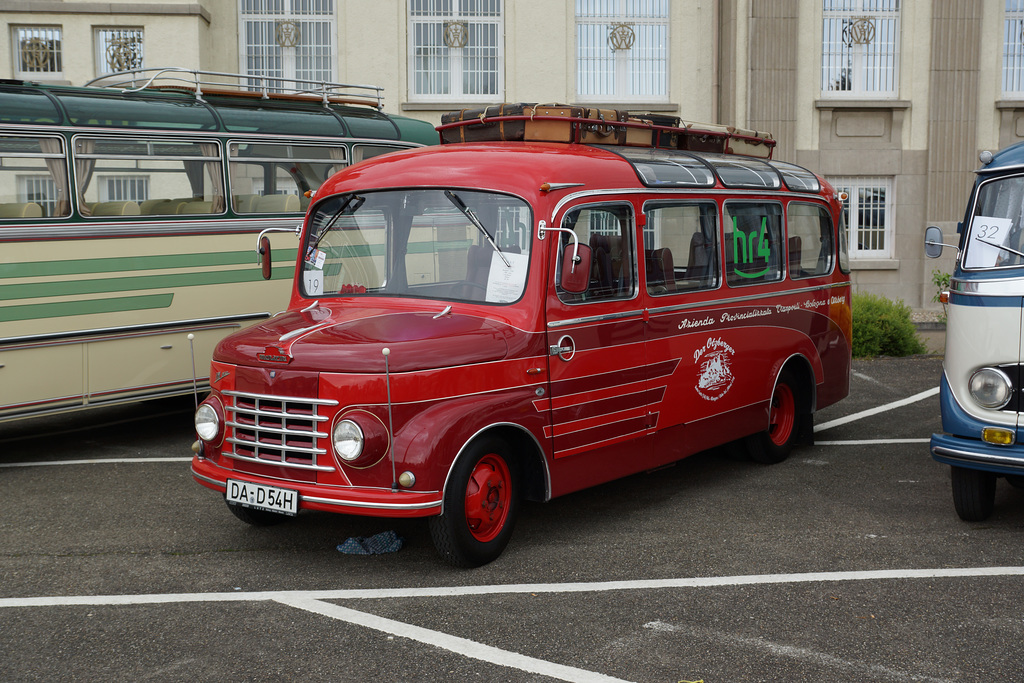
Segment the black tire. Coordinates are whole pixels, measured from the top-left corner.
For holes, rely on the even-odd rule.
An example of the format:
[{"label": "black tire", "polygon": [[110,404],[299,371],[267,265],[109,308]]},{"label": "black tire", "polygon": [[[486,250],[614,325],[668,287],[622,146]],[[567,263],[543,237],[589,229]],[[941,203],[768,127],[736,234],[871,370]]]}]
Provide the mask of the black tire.
[{"label": "black tire", "polygon": [[974,522],[983,521],[990,516],[994,508],[996,481],[997,477],[994,473],[981,470],[951,466],[951,476],[954,504],[957,514],[963,521]]},{"label": "black tire", "polygon": [[1008,483],[1013,487],[1019,489],[1024,489],[1024,475],[1006,475],[1005,477]]},{"label": "black tire", "polygon": [[784,461],[790,454],[801,432],[804,415],[802,408],[802,397],[799,386],[793,374],[784,370],[779,376],[770,402],[769,425],[767,430],[746,437],[743,442],[750,459],[765,464],[774,464]]},{"label": "black tire", "polygon": [[442,515],[429,518],[428,523],[436,550],[445,561],[455,566],[469,568],[484,565],[498,558],[509,542],[519,512],[520,498],[520,476],[509,447],[502,439],[486,437],[470,445],[455,464],[444,495],[444,511]]},{"label": "black tire", "polygon": [[231,503],[227,503],[227,506],[234,516],[247,524],[257,527],[265,527],[279,524],[288,520],[290,516],[278,513],[254,509]]}]

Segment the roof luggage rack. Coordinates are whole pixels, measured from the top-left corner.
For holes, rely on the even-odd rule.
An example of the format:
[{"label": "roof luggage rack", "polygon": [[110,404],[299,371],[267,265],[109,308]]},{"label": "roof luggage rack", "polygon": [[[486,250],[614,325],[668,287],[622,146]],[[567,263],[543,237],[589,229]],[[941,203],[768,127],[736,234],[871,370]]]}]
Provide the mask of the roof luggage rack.
[{"label": "roof luggage rack", "polygon": [[771,159],[776,142],[770,133],[716,124],[685,122],[676,117],[647,113],[633,113],[622,110],[589,108],[559,104],[542,105],[522,103],[514,104],[509,103],[480,109],[454,111],[442,115],[442,123],[437,127],[443,143],[478,141],[541,141],[606,145],[620,145],[734,154],[764,159]]},{"label": "roof luggage rack", "polygon": [[318,101],[326,106],[330,104],[349,104],[369,106],[379,110],[383,110],[383,88],[369,85],[346,84],[290,78],[240,74],[170,67],[139,69],[108,74],[89,81],[86,86],[120,89],[122,93],[133,93],[151,89],[192,92],[200,102],[206,94],[257,97],[261,99],[278,99]]}]

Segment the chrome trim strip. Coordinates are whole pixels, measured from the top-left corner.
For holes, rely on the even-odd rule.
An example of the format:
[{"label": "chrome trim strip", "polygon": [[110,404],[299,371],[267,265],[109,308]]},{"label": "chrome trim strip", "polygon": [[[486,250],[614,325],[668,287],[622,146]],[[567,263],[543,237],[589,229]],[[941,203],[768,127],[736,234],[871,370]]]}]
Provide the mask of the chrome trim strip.
[{"label": "chrome trim strip", "polygon": [[[231,459],[268,466],[275,466],[293,469],[306,470],[322,472],[333,472],[337,469],[329,466],[309,465],[301,464],[280,460],[277,461],[243,456],[233,452],[223,450],[222,455]],[[293,447],[284,448],[282,445],[281,450],[287,450],[293,452],[304,452],[314,454],[321,454],[326,451],[320,450],[304,449]],[[247,442],[238,440],[233,438],[230,438],[225,441],[232,443],[241,445],[258,447],[260,445],[253,442]]]},{"label": "chrome trim strip", "polygon": [[[851,286],[849,282],[840,282],[816,286],[774,291],[756,294],[667,306],[647,309],[649,314],[659,314],[701,308],[710,309],[769,298],[776,299],[781,296],[805,294],[811,292],[847,288]],[[635,316],[643,317],[643,310],[602,315],[588,316],[558,321],[547,322],[547,329],[556,329],[579,324],[629,318]],[[715,290],[701,290],[705,291],[717,291]]]},{"label": "chrome trim strip", "polygon": [[638,310],[599,315],[589,316],[559,321],[547,322],[548,329],[553,329],[580,324],[635,318],[642,318],[643,314],[643,310]]},{"label": "chrome trim strip", "polygon": [[[282,411],[271,411],[264,409],[257,409],[241,408],[234,406],[226,406],[224,410],[238,414],[257,416],[267,416],[277,418],[287,418],[293,420],[303,420],[313,422],[323,422],[329,420],[329,417],[316,414],[310,415],[299,415]],[[253,425],[248,425],[232,422],[231,424],[242,429],[248,429],[264,431],[275,431],[261,426]],[[304,432],[286,431],[282,433],[295,433],[301,435],[308,434],[312,436],[317,436],[326,437],[327,434],[316,432]]]},{"label": "chrome trim strip", "polygon": [[[234,391],[223,391],[223,395],[246,398],[252,398],[264,400],[281,401],[293,403],[334,406],[339,404],[337,400],[324,399],[302,398],[291,396],[267,395]],[[292,416],[295,417],[307,418],[312,416]],[[272,413],[278,415],[282,415],[286,413]]]},{"label": "chrome trim strip", "polygon": [[[421,510],[441,507],[441,501],[426,503],[405,504],[403,503],[373,503],[358,501],[350,501],[324,498],[312,496],[305,496],[300,494],[300,501],[307,501],[327,505],[373,509],[404,510]],[[417,490],[415,493],[424,493]]]},{"label": "chrome trim strip", "polygon": [[222,489],[226,492],[226,482],[221,482],[217,480],[207,476],[200,474],[196,471],[194,467],[190,467],[191,472],[192,476],[196,479],[201,480],[213,485],[218,488]]},{"label": "chrome trim strip", "polygon": [[1002,456],[980,453],[972,451],[963,451],[941,446],[937,446],[932,449],[933,454],[968,463],[992,463],[1004,466],[1016,468],[1024,471],[1024,459],[1018,457]]},{"label": "chrome trim strip", "polygon": [[[307,496],[300,493],[299,498],[300,502],[305,501],[326,505],[374,509],[405,510],[422,510],[440,507],[443,502],[417,503],[413,504],[401,503],[374,503],[349,501],[324,498],[317,496]],[[221,482],[196,472],[194,468],[190,468],[193,477],[211,484],[219,489],[226,490],[226,482]],[[418,491],[414,493],[437,493],[432,491],[423,492]]]},{"label": "chrome trim strip", "polygon": [[965,296],[1024,297],[1024,276],[1014,278],[1006,278],[979,280],[955,278],[950,282],[950,291]]},{"label": "chrome trim strip", "polygon": [[586,190],[572,193],[560,199],[552,210],[550,218],[553,225],[554,219],[566,204],[581,198],[596,196],[605,197],[612,201],[619,195],[662,195],[675,196],[681,198],[700,198],[712,196],[742,197],[748,195],[757,195],[774,194],[773,199],[780,201],[785,198],[796,199],[812,199],[819,203],[827,204],[827,198],[820,194],[815,194],[807,192],[795,192],[784,188],[732,189],[717,189],[700,187],[656,188],[642,187],[644,188],[613,188]]},{"label": "chrome trim strip", "polygon": [[0,344],[22,344],[29,346],[62,343],[68,344],[91,341],[90,337],[139,335],[146,336],[178,331],[188,331],[205,327],[211,329],[222,327],[235,327],[237,323],[253,320],[261,320],[271,317],[271,312],[265,312],[201,319],[184,320],[106,328],[99,328],[88,330],[78,330],[27,336],[0,338]]},{"label": "chrome trim strip", "polygon": [[[293,429],[282,429],[265,426],[247,425],[229,420],[225,425],[242,430],[248,430],[281,434],[286,434],[304,437],[307,436],[319,438],[326,438],[329,434],[322,432],[306,432]],[[312,416],[318,421],[325,421],[330,419],[324,416]],[[279,416],[284,414],[274,413],[273,416]],[[254,411],[249,411],[250,414],[258,414]],[[310,419],[303,417],[297,419]],[[318,452],[327,452],[322,450]],[[288,449],[291,450],[299,450],[297,449]],[[266,415],[267,413],[261,413]]]},{"label": "chrome trim strip", "polygon": [[[661,307],[649,309],[649,313],[656,314],[700,308],[713,308],[767,298],[776,298],[790,294],[797,295],[817,291],[837,289],[852,286],[847,282],[842,282],[788,290],[779,290],[768,293],[735,297]],[[714,290],[699,290],[703,291],[716,291]]]}]

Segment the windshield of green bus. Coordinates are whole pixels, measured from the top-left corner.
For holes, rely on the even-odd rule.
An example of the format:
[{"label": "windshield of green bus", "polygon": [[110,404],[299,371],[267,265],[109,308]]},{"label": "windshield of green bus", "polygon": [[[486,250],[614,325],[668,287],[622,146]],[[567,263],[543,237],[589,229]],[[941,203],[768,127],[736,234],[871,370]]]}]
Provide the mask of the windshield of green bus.
[{"label": "windshield of green bus", "polygon": [[965,245],[963,264],[964,269],[985,269],[1009,267],[1018,267],[1024,264],[1024,176],[1011,176],[987,181],[979,187]]},{"label": "windshield of green bus", "polygon": [[320,203],[311,218],[303,251],[302,290],[307,297],[366,295],[398,296],[505,304],[518,300],[524,290],[528,269],[532,219],[530,208],[523,200],[503,194],[457,189],[434,189],[363,192],[333,196]]}]

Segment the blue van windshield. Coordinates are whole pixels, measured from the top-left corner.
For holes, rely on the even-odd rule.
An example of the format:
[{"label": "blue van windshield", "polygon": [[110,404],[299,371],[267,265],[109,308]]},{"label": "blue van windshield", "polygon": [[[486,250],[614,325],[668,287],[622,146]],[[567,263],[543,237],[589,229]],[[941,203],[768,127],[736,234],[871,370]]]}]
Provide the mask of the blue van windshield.
[{"label": "blue van windshield", "polygon": [[968,230],[963,263],[964,269],[986,269],[1024,266],[1024,176],[1010,176],[987,181],[979,187],[973,215]]}]

